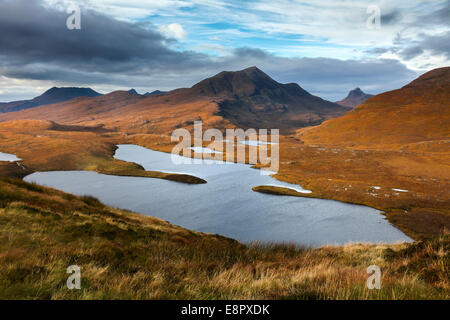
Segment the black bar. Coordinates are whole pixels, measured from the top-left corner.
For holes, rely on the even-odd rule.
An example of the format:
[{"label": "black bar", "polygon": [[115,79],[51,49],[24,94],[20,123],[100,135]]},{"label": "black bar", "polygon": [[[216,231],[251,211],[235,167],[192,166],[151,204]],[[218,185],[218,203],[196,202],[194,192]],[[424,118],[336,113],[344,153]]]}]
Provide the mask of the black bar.
[{"label": "black bar", "polygon": [[129,316],[138,315],[142,319],[195,320],[210,319],[214,320],[225,319],[233,320],[250,319],[266,320],[279,319],[312,319],[323,316],[352,315],[361,319],[371,315],[388,316],[395,309],[402,313],[403,317],[431,308],[435,313],[441,307],[444,315],[449,306],[449,301],[303,301],[272,301],[258,300],[202,301],[111,301],[0,301],[1,312],[11,311],[15,318],[23,312],[28,314],[34,312],[57,317],[61,319],[66,316],[95,316],[102,317],[109,316],[120,317],[125,320],[130,320]]}]

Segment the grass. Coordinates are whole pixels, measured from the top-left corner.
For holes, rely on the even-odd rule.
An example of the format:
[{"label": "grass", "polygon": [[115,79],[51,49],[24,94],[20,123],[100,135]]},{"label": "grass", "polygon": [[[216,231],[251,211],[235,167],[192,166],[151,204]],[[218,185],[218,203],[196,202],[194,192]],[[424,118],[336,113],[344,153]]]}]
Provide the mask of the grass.
[{"label": "grass", "polygon": [[[390,222],[415,239],[424,239],[440,234],[445,228],[450,229],[450,199],[448,195],[450,177],[448,167],[450,152],[423,152],[377,149],[354,149],[349,147],[330,145],[313,145],[302,143],[301,139],[295,136],[288,136],[280,138],[280,169],[275,178],[291,183],[300,185],[304,188],[313,191],[308,196],[370,206],[384,212]],[[392,189],[405,189],[409,192],[398,192]]]},{"label": "grass", "polygon": [[203,179],[190,175],[184,174],[166,173],[155,171],[147,171],[141,166],[137,164],[113,159],[116,148],[116,142],[109,138],[108,133],[101,130],[97,132],[91,127],[60,125],[49,121],[29,120],[0,123],[0,148],[3,152],[7,151],[23,156],[21,163],[24,167],[19,167],[16,163],[0,162],[0,176],[21,178],[35,171],[84,170],[94,171],[104,174],[123,176],[131,176],[155,178],[168,180],[191,184],[202,184],[207,182]]},{"label": "grass", "polygon": [[[435,236],[450,228],[450,200],[448,193],[450,177],[448,167],[450,153],[445,152],[445,146],[441,146],[432,152],[420,149],[413,152],[412,147],[407,151],[397,150],[373,149],[357,150],[353,148],[322,145],[306,145],[298,136],[280,136],[280,169],[275,178],[280,180],[299,185],[313,192],[309,196],[370,206],[384,212],[390,222],[414,239],[423,239]],[[23,168],[14,163],[0,162],[0,176],[15,177],[19,178],[36,171],[71,170],[89,170],[107,174],[160,178],[190,183],[204,183],[204,180],[192,176],[171,174],[145,170],[137,164],[114,159],[113,155],[117,144],[135,144],[170,153],[175,144],[170,141],[170,136],[159,134],[128,133],[102,130],[98,132],[89,127],[67,125],[62,127],[52,122],[37,120],[21,120],[0,123],[0,151],[15,154],[22,159]],[[394,192],[393,188],[408,189],[408,193]],[[236,161],[227,154],[227,160]],[[380,186],[379,191],[372,186]]]},{"label": "grass", "polygon": [[[449,299],[449,234],[413,244],[381,245],[354,244],[341,247],[303,248],[287,244],[255,244],[245,245],[224,237],[190,231],[161,220],[107,207],[91,196],[79,197],[19,180],[2,178],[0,182],[0,281],[0,299]],[[368,290],[365,284],[367,277],[366,268],[374,263],[382,269],[382,290]],[[66,287],[66,267],[76,264],[81,267],[81,290],[70,291]]]}]

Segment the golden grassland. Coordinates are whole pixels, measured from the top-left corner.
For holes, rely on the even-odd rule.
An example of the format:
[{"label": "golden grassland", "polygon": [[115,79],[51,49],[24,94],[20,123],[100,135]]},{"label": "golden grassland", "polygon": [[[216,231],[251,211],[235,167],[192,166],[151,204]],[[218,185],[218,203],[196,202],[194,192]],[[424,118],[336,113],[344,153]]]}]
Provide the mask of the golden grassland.
[{"label": "golden grassland", "polygon": [[[282,299],[448,299],[448,234],[442,235],[449,224],[448,183],[445,167],[445,153],[393,150],[356,150],[352,148],[304,144],[297,135],[280,137],[280,170],[276,178],[304,186],[314,192],[310,196],[364,204],[384,210],[389,220],[416,239],[428,239],[414,244],[384,245],[353,244],[341,247],[325,247],[317,249],[297,248],[291,245],[244,245],[223,237],[192,232],[156,219],[106,207],[91,197],[78,197],[16,180],[3,179],[0,183],[1,240],[0,273],[7,276],[0,278],[0,298],[49,299]],[[149,174],[137,165],[112,158],[117,143],[131,143],[170,153],[174,145],[166,134],[155,134],[116,132],[107,128],[64,125],[38,120],[22,120],[0,123],[0,151],[14,154],[23,159],[20,164],[0,162],[0,176],[18,178],[35,171],[60,170],[91,170],[111,174],[143,176]],[[67,265],[76,264],[82,266],[83,286],[82,291],[68,291],[65,286]],[[383,290],[370,291],[365,287],[366,267],[372,264],[380,265],[383,272]],[[408,193],[394,192],[392,188],[409,189]]]},{"label": "golden grassland", "polygon": [[[301,248],[286,244],[258,244],[244,245],[224,237],[190,231],[161,220],[107,207],[93,197],[79,197],[15,179],[0,178],[0,284],[0,299],[448,299],[450,291],[448,272],[450,238],[448,233],[435,238],[412,244],[382,245],[354,244],[341,247],[324,247],[316,249]],[[381,290],[370,290],[366,288],[367,266],[376,264],[382,269]],[[66,267],[77,264],[81,269],[81,290],[68,290]]]},{"label": "golden grassland", "polygon": [[[389,221],[415,239],[420,239],[440,234],[445,228],[450,229],[450,154],[446,144],[433,144],[430,151],[423,150],[418,146],[403,150],[371,149],[356,149],[352,147],[321,144],[307,144],[302,141],[301,136],[295,135],[280,136],[280,170],[274,177],[281,180],[299,185],[312,191],[309,197],[332,199],[352,203],[367,205],[383,211]],[[167,134],[154,134],[119,132],[103,127],[90,127],[70,125],[60,125],[53,122],[38,120],[18,120],[0,123],[0,151],[16,154],[22,160],[23,169],[14,163],[0,162],[0,175],[10,177],[22,177],[34,171],[73,170],[91,170],[106,174],[142,176],[171,179],[191,183],[204,183],[205,181],[195,177],[146,171],[139,165],[114,159],[113,155],[117,144],[124,143],[136,144],[163,152],[170,152],[175,144]],[[399,192],[392,189],[405,189],[409,192]],[[228,161],[238,160],[226,155]],[[246,146],[248,157],[250,147]]]},{"label": "golden grassland", "polygon": [[96,171],[103,174],[157,178],[192,184],[206,183],[204,179],[185,174],[177,174],[152,171],[147,171],[141,166],[137,164],[114,159],[113,155],[117,147],[115,143],[108,136],[109,131],[99,127],[65,126],[52,122],[40,120],[20,120],[0,123],[0,145],[2,152],[12,152],[22,159],[21,163],[23,167],[10,163],[0,162],[0,175],[8,177],[22,177],[32,172],[39,171],[70,170],[85,170]]},{"label": "golden grassland", "polygon": [[[324,144],[318,145],[303,143],[297,135],[281,138],[280,155],[280,169],[275,178],[299,185],[314,192],[303,196],[329,199],[366,205],[384,211],[389,221],[415,239],[427,237],[438,234],[445,228],[450,229],[450,151],[446,152],[433,152],[375,149],[366,149],[358,150],[350,147],[329,145]],[[392,189],[403,189],[409,192],[401,192]]]},{"label": "golden grassland", "polygon": [[[318,126],[300,129],[290,139],[289,146],[281,151],[284,164],[276,178],[295,183],[301,183],[313,191],[314,196],[368,205],[384,211],[390,221],[416,239],[439,233],[442,229],[450,227],[450,68],[446,67],[428,72],[402,88],[374,96],[342,117],[327,121]],[[392,189],[403,189],[409,192],[400,192]]]}]

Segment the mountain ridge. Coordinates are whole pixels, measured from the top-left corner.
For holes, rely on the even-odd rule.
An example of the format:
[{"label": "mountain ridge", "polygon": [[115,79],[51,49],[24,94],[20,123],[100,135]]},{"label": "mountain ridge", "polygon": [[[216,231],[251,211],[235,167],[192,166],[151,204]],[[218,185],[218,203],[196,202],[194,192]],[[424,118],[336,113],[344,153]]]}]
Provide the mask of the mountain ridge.
[{"label": "mountain ridge", "polygon": [[96,97],[102,95],[90,88],[70,87],[52,87],[39,96],[32,99],[8,102],[4,103],[0,103],[0,113],[14,112],[17,111],[33,108],[40,106],[58,103],[67,101],[75,98],[82,97]]},{"label": "mountain ridge", "polygon": [[153,133],[170,132],[175,128],[188,127],[198,118],[204,120],[205,125],[222,129],[227,127],[280,129],[284,133],[300,127],[315,125],[329,119],[343,115],[351,109],[322,99],[311,94],[294,83],[284,84],[278,83],[256,67],[252,67],[239,71],[231,72],[225,71],[201,81],[190,88],[176,89],[166,93],[145,96],[126,91],[116,91],[103,96],[84,99],[82,101],[70,100],[51,107],[44,106],[12,113],[0,115],[0,120],[36,119],[67,123],[84,123],[88,125],[104,125],[144,133],[155,132]]},{"label": "mountain ridge", "polygon": [[345,114],[350,109],[314,96],[295,83],[280,84],[255,66],[238,71],[223,71],[214,76],[201,81],[185,91],[187,95],[210,96],[223,99],[218,102],[219,108],[217,114],[229,120],[238,127],[253,128],[278,128],[286,132],[291,128],[308,126],[318,124],[325,120]]}]

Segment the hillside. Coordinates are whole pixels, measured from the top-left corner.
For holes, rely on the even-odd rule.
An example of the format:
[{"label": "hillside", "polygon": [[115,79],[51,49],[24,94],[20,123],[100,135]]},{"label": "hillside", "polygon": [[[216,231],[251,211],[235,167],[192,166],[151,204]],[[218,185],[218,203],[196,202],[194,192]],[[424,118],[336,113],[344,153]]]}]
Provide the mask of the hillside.
[{"label": "hillside", "polygon": [[166,93],[143,96],[120,90],[97,98],[73,100],[53,106],[45,106],[19,112],[0,115],[0,121],[23,119],[32,119],[49,120],[61,123],[91,125],[103,125],[107,128],[135,133],[169,133],[179,127],[191,128],[195,120],[202,119],[205,126],[221,129],[228,127],[280,128],[284,131],[289,131],[297,128],[321,123],[322,121],[342,115],[349,109],[311,95],[296,84],[280,84],[258,69],[254,67],[236,72],[224,72],[202,81],[191,88],[174,90]]},{"label": "hillside", "polygon": [[[91,197],[80,197],[17,180],[0,178],[0,295],[0,299],[449,299],[448,267],[449,239],[448,235],[424,242],[406,245],[366,245],[356,244],[343,247],[326,247],[315,249],[305,249],[287,245],[244,245],[227,238],[190,231],[158,219],[108,207]],[[382,290],[366,289],[367,266],[377,264],[383,271]],[[67,290],[66,285],[67,277],[66,268],[75,264],[81,268],[81,290]]]},{"label": "hillside", "polygon": [[53,87],[45,92],[41,95],[30,100],[26,100],[10,102],[6,103],[0,103],[0,113],[12,112],[27,109],[32,108],[43,105],[48,105],[62,102],[73,99],[79,97],[96,97],[102,95],[97,92],[89,88],[79,88],[71,87],[61,88]]},{"label": "hillside", "polygon": [[336,102],[337,104],[348,107],[353,108],[354,108],[366,101],[369,98],[373,97],[373,95],[364,93],[360,88],[357,88],[350,91],[346,98]]},{"label": "hillside", "polygon": [[450,104],[450,67],[430,71],[402,88],[375,96],[342,117],[327,121],[318,126],[300,129],[297,134],[286,138],[280,149],[280,170],[275,177],[281,180],[298,184],[314,192],[308,196],[331,199],[367,205],[383,211],[389,221],[415,239],[427,237],[450,228],[450,199],[448,191],[450,187]]},{"label": "hillside", "polygon": [[301,130],[301,139],[308,143],[322,143],[338,145],[365,146],[372,147],[395,148],[403,147],[448,150],[450,135],[450,66],[428,72],[404,87],[375,96],[342,117],[328,121],[317,127]]}]

